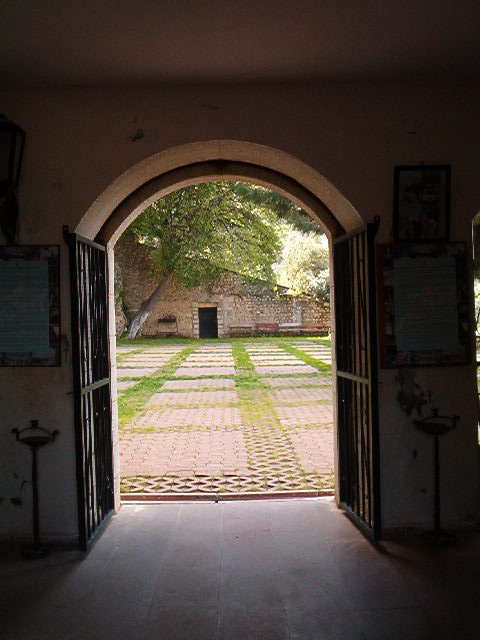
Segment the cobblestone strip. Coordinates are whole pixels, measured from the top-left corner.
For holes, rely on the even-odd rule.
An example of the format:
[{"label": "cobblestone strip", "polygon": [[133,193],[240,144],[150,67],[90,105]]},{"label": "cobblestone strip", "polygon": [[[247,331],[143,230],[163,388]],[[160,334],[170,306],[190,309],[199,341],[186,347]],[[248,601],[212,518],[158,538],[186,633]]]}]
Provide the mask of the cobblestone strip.
[{"label": "cobblestone strip", "polygon": [[213,366],[211,367],[201,367],[181,366],[175,371],[174,376],[176,377],[187,376],[185,377],[208,376],[217,376],[234,375],[235,371],[234,367]]},{"label": "cobblestone strip", "polygon": [[117,368],[117,379],[128,378],[142,378],[146,376],[150,376],[157,371],[158,367],[153,368],[145,367],[140,368]]},{"label": "cobblestone strip", "polygon": [[323,427],[331,427],[333,421],[331,404],[315,404],[317,405],[287,406],[283,406],[276,405],[276,410],[280,423],[286,427],[295,426],[303,426],[312,425]]},{"label": "cobblestone strip", "polygon": [[277,389],[269,392],[269,396],[274,404],[281,402],[284,406],[287,403],[292,403],[304,405],[321,402],[327,402],[331,403],[332,399],[332,389],[328,386],[322,386],[324,387],[305,388],[301,387],[297,388]]},{"label": "cobblestone strip", "polygon": [[175,390],[182,391],[190,389],[194,389],[197,391],[214,388],[218,389],[235,387],[235,380],[232,378],[202,378],[200,379],[184,379],[169,380],[164,383],[162,390]]},{"label": "cobblestone strip", "polygon": [[182,427],[201,427],[213,429],[226,430],[236,427],[241,426],[242,422],[241,414],[238,407],[228,407],[217,406],[213,407],[192,408],[188,407],[167,407],[160,409],[147,409],[130,423],[129,428],[138,431],[141,426],[153,431],[156,427],[163,429],[172,429]]},{"label": "cobblestone strip", "polygon": [[221,390],[213,391],[209,390],[201,391],[165,391],[153,394],[148,402],[146,406],[149,408],[167,405],[175,405],[190,406],[210,404],[230,404],[239,402],[237,390],[231,389],[229,390]]},{"label": "cobblestone strip", "polygon": [[286,388],[293,387],[303,388],[315,386],[326,386],[330,388],[332,382],[330,377],[318,373],[316,376],[303,375],[284,377],[284,376],[272,378],[266,377],[262,378],[262,381],[265,386],[277,388],[282,387]]},{"label": "cobblestone strip", "polygon": [[316,368],[312,366],[307,364],[289,365],[285,365],[257,365],[256,368],[257,373],[261,375],[268,374],[279,374],[283,375],[301,373],[316,373]]},{"label": "cobblestone strip", "polygon": [[244,426],[244,435],[246,446],[249,456],[248,462],[252,475],[252,488],[259,490],[280,490],[292,486],[292,480],[297,479],[301,486],[303,479],[303,471],[299,465],[294,448],[287,432],[278,421],[273,405],[266,390],[259,384],[255,389],[251,383],[256,377],[255,370],[247,351],[242,344],[237,344],[234,352],[237,370],[237,387],[241,403],[240,407]]}]

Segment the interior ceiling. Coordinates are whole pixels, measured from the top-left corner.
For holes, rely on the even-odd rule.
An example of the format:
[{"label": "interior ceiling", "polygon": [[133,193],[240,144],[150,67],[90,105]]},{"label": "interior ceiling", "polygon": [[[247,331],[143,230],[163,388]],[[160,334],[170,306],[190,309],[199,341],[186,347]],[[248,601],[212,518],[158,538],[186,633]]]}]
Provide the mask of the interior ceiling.
[{"label": "interior ceiling", "polygon": [[319,79],[331,80],[440,77],[480,77],[480,0],[245,0],[38,0],[0,0],[0,81],[3,87],[129,85],[169,83],[289,81]]}]

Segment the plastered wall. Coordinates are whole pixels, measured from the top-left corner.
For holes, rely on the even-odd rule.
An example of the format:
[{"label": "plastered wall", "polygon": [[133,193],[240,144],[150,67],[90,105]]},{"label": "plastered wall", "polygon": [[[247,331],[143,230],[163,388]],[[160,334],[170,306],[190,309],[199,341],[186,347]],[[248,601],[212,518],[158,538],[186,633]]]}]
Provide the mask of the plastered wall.
[{"label": "plastered wall", "polygon": [[[40,425],[60,430],[59,440],[39,454],[41,523],[45,535],[68,538],[76,535],[75,472],[67,251],[62,238],[62,224],[74,231],[89,207],[119,175],[153,154],[187,142],[228,139],[254,142],[290,153],[327,178],[349,200],[366,222],[380,215],[379,242],[390,240],[394,165],[424,162],[452,165],[452,212],[451,239],[470,242],[470,220],[480,209],[480,120],[478,116],[480,89],[474,83],[415,83],[274,85],[68,90],[1,92],[0,111],[26,129],[27,140],[20,188],[19,243],[53,243],[61,245],[62,331],[65,337],[61,369],[0,368],[0,497],[0,534],[3,538],[26,535],[30,532],[30,490],[24,487],[22,507],[14,507],[8,499],[18,493],[17,481],[30,475],[29,451],[15,442],[9,430],[26,426],[31,418],[40,418]],[[379,383],[382,502],[384,527],[425,526],[431,522],[432,482],[432,441],[415,430],[396,402],[395,371],[380,371]],[[423,369],[416,374],[419,382],[432,390],[442,414],[460,414],[458,429],[441,440],[443,518],[451,525],[468,524],[479,518],[479,490],[477,433],[478,403],[475,386],[475,364],[455,368]],[[135,136],[140,128],[144,137]]]}]

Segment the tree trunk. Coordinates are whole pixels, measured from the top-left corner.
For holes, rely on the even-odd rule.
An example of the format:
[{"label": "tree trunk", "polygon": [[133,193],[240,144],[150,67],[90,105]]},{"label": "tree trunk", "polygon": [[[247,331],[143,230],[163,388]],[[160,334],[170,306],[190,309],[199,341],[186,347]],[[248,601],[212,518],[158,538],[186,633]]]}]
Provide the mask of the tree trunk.
[{"label": "tree trunk", "polygon": [[128,333],[128,338],[135,338],[152,311],[154,306],[168,285],[172,277],[172,272],[166,272],[160,280],[157,286],[149,297],[143,301],[139,308],[139,309],[131,321]]}]

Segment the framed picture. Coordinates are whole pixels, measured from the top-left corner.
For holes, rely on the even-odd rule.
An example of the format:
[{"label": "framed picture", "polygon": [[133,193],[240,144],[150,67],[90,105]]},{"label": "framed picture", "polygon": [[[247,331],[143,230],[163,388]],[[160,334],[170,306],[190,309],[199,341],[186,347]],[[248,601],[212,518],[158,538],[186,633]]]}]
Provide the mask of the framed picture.
[{"label": "framed picture", "polygon": [[450,165],[420,165],[418,166],[396,166],[394,172],[394,208],[393,229],[395,242],[418,242],[447,241],[449,236],[450,200]]},{"label": "framed picture", "polygon": [[0,366],[60,366],[60,310],[59,245],[40,245],[18,246],[0,246]]}]

